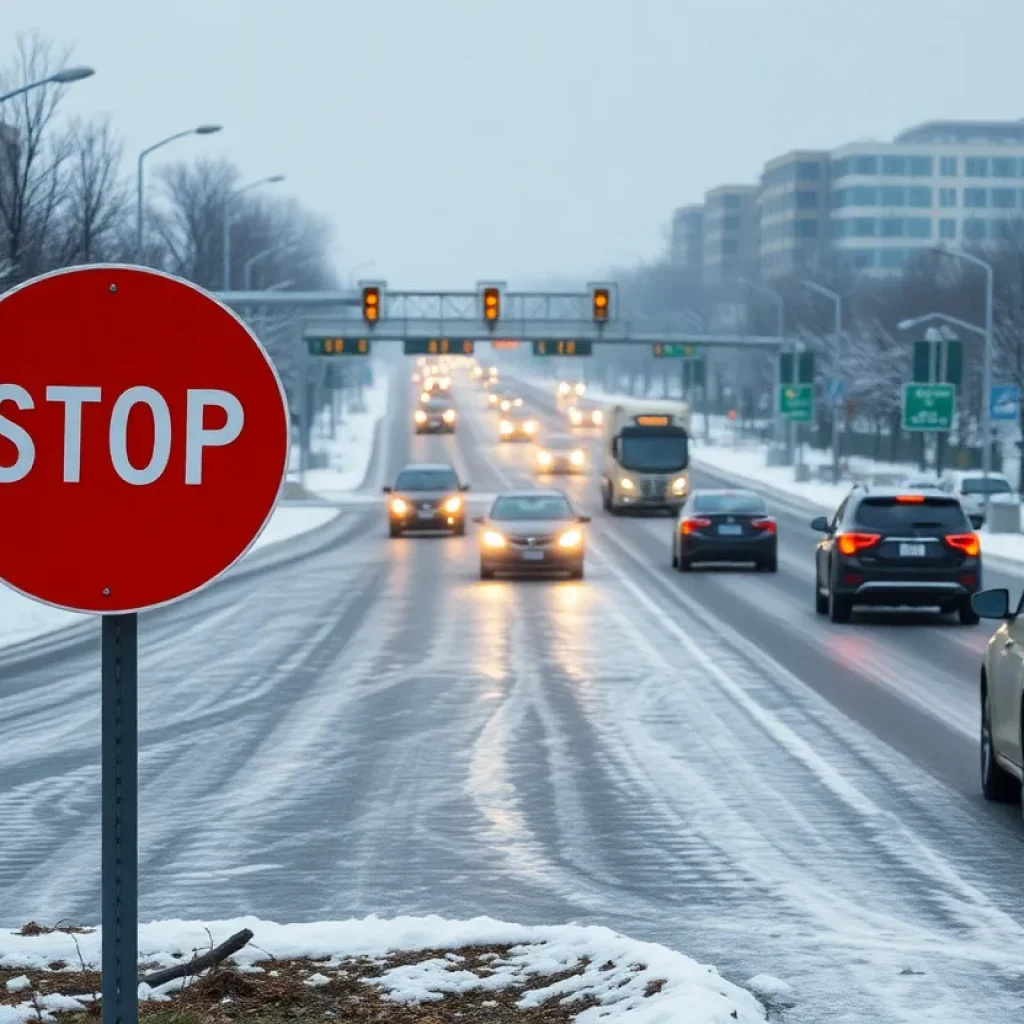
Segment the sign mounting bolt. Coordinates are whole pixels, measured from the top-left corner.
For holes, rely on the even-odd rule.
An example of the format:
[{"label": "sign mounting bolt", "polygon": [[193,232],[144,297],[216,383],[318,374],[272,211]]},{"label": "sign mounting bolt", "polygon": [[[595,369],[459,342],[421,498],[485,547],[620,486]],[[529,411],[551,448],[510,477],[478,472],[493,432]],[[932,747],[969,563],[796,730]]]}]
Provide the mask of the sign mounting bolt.
[{"label": "sign mounting bolt", "polygon": [[117,285],[113,283],[109,285],[109,291],[112,293],[116,293],[118,289],[117,290]]}]

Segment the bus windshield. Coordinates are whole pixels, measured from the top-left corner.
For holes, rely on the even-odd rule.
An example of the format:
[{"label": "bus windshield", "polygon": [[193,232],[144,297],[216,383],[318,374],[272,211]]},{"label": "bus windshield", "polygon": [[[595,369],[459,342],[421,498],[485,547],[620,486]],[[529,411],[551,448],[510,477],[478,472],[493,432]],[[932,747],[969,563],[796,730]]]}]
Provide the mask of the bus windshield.
[{"label": "bus windshield", "polygon": [[678,472],[688,467],[688,437],[684,430],[668,432],[626,428],[620,435],[617,460],[624,469],[639,472],[653,473],[664,472]]}]

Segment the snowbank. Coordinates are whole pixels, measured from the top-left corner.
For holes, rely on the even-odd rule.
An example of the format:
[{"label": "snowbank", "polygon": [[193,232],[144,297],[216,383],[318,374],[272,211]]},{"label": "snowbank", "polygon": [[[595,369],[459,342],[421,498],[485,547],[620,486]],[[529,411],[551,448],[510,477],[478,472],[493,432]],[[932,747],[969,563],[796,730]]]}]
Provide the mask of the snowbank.
[{"label": "snowbank", "polygon": [[[723,979],[715,969],[658,944],[635,941],[601,927],[557,926],[526,927],[482,917],[458,922],[437,917],[382,919],[372,916],[362,920],[284,925],[248,918],[208,923],[171,920],[139,926],[140,961],[169,966],[180,963],[180,955],[218,943],[245,927],[254,932],[254,942],[233,957],[244,969],[267,959],[330,958],[317,966],[319,974],[328,979],[343,960],[355,957],[379,958],[396,951],[461,950],[473,947],[512,947],[507,954],[490,960],[486,974],[466,970],[456,954],[393,967],[365,984],[380,987],[389,1001],[411,1003],[441,1000],[445,994],[526,988],[518,1003],[524,1008],[552,1000],[595,998],[599,1004],[578,1014],[580,1024],[622,1020],[638,1024],[764,1024],[766,1012],[751,993]],[[58,933],[29,936],[0,930],[0,968],[42,972],[53,961],[77,964],[98,965],[101,958],[100,932],[72,935]],[[18,1024],[39,1019],[27,998],[14,1006],[0,1006],[0,1024]],[[140,986],[140,996],[151,997],[148,987]]]}]

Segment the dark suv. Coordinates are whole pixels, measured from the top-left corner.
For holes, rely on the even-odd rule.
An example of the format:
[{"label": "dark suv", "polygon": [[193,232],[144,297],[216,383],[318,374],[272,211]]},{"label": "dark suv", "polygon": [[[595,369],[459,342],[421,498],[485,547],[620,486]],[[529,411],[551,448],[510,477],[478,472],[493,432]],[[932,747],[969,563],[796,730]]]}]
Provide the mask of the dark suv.
[{"label": "dark suv", "polygon": [[959,500],[936,489],[907,493],[889,488],[857,487],[848,495],[830,522],[824,515],[812,521],[812,528],[826,535],[817,545],[815,603],[818,614],[827,614],[832,622],[849,622],[854,605],[937,607],[945,614],[958,613],[962,624],[976,624],[979,620],[969,598],[982,586],[982,568],[979,536],[974,532]]}]

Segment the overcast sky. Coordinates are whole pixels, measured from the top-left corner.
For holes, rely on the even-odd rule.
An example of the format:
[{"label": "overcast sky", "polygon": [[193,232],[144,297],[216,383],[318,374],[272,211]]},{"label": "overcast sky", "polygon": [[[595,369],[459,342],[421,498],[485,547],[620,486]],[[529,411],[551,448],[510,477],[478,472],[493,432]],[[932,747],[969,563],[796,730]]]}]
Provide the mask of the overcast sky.
[{"label": "overcast sky", "polygon": [[224,123],[222,135],[184,140],[158,154],[168,159],[206,153],[229,156],[252,178],[282,171],[289,179],[279,186],[328,216],[336,227],[340,271],[385,278],[394,287],[463,288],[484,277],[521,284],[550,275],[587,278],[613,266],[657,257],[671,211],[719,183],[755,181],[764,160],[794,148],[827,148],[858,139],[887,139],[912,123],[939,118],[1009,119],[1024,116],[1020,55],[1024,31],[1023,0],[203,0],[0,0],[5,43],[19,30],[37,29],[76,48],[76,58],[97,68],[97,76],[70,88],[67,103],[75,113],[110,112],[124,136],[131,165],[138,148],[204,120]]}]

